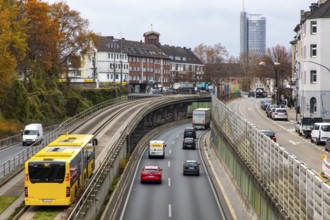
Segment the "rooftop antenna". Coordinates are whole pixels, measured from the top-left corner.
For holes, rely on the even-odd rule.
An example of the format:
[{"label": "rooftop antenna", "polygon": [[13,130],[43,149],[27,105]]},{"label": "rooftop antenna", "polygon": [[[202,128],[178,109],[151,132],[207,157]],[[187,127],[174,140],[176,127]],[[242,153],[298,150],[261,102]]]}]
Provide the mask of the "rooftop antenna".
[{"label": "rooftop antenna", "polygon": [[243,12],[245,11],[245,7],[244,0],[242,0]]},{"label": "rooftop antenna", "polygon": [[151,24],[151,31],[153,31],[153,24]]}]

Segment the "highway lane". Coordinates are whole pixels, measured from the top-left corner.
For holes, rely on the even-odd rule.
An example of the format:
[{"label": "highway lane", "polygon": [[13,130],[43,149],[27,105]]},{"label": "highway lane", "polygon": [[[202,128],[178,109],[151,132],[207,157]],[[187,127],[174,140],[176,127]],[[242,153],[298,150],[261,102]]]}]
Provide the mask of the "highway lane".
[{"label": "highway lane", "polygon": [[[13,156],[19,152],[23,149],[22,143],[19,144],[15,145],[8,148],[7,148],[0,150],[0,164],[1,164],[7,160],[9,160],[7,159]],[[26,147],[25,145],[24,147]]]},{"label": "highway lane", "polygon": [[[136,175],[132,184],[130,193],[127,198],[127,203],[123,211],[121,219],[129,220],[132,219],[136,220],[161,219],[187,219],[194,220],[207,219],[214,220],[222,219],[222,217],[218,202],[209,181],[203,165],[199,151],[199,146],[197,150],[182,150],[183,130],[188,124],[166,131],[155,139],[164,140],[167,144],[165,159],[148,159],[147,150],[144,154],[136,171]],[[140,184],[140,170],[146,165],[157,165],[163,168],[163,180],[162,184]],[[201,164],[200,176],[183,176],[182,169],[182,164],[187,159],[197,159]],[[199,137],[202,131],[198,131],[197,134]]]},{"label": "highway lane", "polygon": [[318,146],[310,142],[310,139],[306,139],[300,136],[296,133],[294,128],[295,124],[295,121],[274,121],[266,116],[266,114],[260,107],[260,103],[261,99],[243,97],[228,104],[233,110],[255,126],[259,129],[271,129],[276,133],[277,141],[281,147],[283,147],[290,153],[296,156],[298,160],[304,162],[309,168],[313,169],[318,172],[321,171],[321,155],[326,153],[323,146]]}]

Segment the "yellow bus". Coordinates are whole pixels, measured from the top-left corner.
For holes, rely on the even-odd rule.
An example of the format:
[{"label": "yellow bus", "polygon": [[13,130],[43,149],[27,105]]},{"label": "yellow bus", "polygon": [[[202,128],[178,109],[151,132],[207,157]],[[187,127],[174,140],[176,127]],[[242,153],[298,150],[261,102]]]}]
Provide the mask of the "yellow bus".
[{"label": "yellow bus", "polygon": [[95,165],[95,146],[97,145],[97,141],[93,135],[71,134],[62,135],[50,143],[27,161],[25,163],[25,206],[69,206],[74,200],[83,181],[92,175]]}]

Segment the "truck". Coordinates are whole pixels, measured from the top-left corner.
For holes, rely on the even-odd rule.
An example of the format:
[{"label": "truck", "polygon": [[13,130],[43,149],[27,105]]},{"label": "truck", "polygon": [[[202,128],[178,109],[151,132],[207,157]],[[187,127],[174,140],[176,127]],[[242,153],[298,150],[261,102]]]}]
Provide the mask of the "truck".
[{"label": "truck", "polygon": [[22,146],[29,145],[36,143],[41,143],[43,139],[43,129],[42,124],[38,123],[33,123],[35,124],[30,124],[26,125],[23,132],[22,133]]},{"label": "truck", "polygon": [[192,120],[192,126],[196,129],[205,129],[209,128],[210,124],[211,117],[211,113],[210,108],[198,108],[194,110],[193,109]]},{"label": "truck", "polygon": [[305,138],[309,138],[311,134],[311,131],[314,125],[314,123],[323,122],[323,121],[322,117],[302,117],[302,118],[298,120],[295,126],[295,130],[300,136],[304,136]]}]

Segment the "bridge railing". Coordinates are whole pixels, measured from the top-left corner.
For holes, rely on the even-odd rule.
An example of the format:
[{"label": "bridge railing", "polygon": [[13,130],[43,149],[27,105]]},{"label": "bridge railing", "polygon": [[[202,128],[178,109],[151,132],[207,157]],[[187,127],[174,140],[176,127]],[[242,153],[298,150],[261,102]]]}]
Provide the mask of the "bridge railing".
[{"label": "bridge railing", "polygon": [[264,135],[255,127],[213,96],[212,99],[212,120],[220,130],[222,134],[232,146],[246,166],[264,188],[267,193],[274,203],[278,205],[287,219],[330,219],[330,186],[317,176],[315,171],[310,169],[305,164],[276,143],[272,141]]}]

